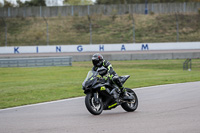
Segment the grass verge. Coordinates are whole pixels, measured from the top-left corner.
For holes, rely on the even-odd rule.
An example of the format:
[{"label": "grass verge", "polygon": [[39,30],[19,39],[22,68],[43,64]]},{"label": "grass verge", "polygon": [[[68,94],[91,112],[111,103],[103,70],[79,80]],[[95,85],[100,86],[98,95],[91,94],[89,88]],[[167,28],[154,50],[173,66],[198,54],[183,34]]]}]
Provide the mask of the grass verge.
[{"label": "grass verge", "polygon": [[[96,14],[89,17],[92,23],[92,44],[101,44],[124,43],[133,43],[133,22],[132,18],[134,18],[134,27],[135,39],[136,43],[142,43],[149,42],[147,43],[160,42],[173,42],[180,41],[178,42],[200,41],[200,15],[196,13],[192,13],[188,14],[177,14],[177,20],[176,18],[176,14],[164,14],[144,15],[134,14],[133,17],[129,14],[121,15],[117,15],[115,14],[107,16],[103,15],[98,15]],[[48,25],[48,29],[49,45],[55,45],[90,44],[90,24],[88,20],[88,16],[73,16],[61,17],[55,17],[47,18]],[[28,46],[43,45],[47,45],[46,23],[42,18],[38,17],[32,17],[28,18],[6,18],[7,30],[7,46]],[[0,20],[0,46],[5,46],[5,27],[3,21]],[[179,30],[179,40],[177,40],[177,23]]]},{"label": "grass verge", "polygon": [[[69,67],[51,67],[29,68],[0,68],[0,109],[17,106],[36,103],[55,100],[68,98],[80,96],[84,95],[81,85],[86,76],[88,71],[91,70],[92,66],[91,62],[73,62],[73,66]],[[182,71],[182,64],[185,60],[153,60],[119,61],[111,61],[115,71],[120,75],[132,75],[126,83],[124,87],[135,88],[156,85],[187,82],[200,81],[200,59],[193,59],[192,62],[192,71]]]}]

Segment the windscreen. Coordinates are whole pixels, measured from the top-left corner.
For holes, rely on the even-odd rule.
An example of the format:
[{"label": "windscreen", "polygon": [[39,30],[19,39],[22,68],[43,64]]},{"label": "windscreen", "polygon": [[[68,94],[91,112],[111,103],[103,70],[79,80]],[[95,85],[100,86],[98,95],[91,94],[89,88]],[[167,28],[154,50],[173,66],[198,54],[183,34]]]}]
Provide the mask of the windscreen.
[{"label": "windscreen", "polygon": [[86,81],[91,77],[94,75],[97,75],[97,72],[93,71],[89,71],[83,83],[81,84],[84,86]]}]

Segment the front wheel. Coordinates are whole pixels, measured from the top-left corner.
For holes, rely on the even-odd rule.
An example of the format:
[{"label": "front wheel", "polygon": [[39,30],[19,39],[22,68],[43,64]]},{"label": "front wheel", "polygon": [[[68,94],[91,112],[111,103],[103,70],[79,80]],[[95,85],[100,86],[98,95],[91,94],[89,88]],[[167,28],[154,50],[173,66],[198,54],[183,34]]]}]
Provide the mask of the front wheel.
[{"label": "front wheel", "polygon": [[133,90],[132,89],[126,88],[127,92],[128,95],[132,95],[134,98],[131,100],[125,102],[121,105],[124,110],[128,112],[132,112],[136,110],[138,106],[138,100],[137,96]]},{"label": "front wheel", "polygon": [[93,95],[90,93],[88,93],[85,98],[85,103],[86,107],[90,113],[94,115],[98,115],[102,113],[103,109],[103,104],[101,99],[100,98],[98,104],[95,100],[94,95]]}]

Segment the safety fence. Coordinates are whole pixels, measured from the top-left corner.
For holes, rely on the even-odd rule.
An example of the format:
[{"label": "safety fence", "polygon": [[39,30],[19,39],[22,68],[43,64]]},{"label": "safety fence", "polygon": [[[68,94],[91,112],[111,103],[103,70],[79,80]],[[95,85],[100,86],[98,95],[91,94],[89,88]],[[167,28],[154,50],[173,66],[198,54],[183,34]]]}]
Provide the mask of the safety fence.
[{"label": "safety fence", "polygon": [[72,64],[72,57],[45,57],[41,58],[16,58],[4,59],[0,59],[0,67],[39,67],[56,66],[71,66]]},{"label": "safety fence", "polygon": [[185,13],[198,12],[198,11],[200,7],[200,2],[185,2],[183,3],[150,3],[146,5],[144,4],[131,4],[111,5],[98,5],[78,6],[66,6],[46,7],[41,7],[43,6],[37,7],[29,7],[9,8],[0,8],[0,17],[45,17],[66,16],[85,16],[95,14],[111,15],[114,14],[119,15],[132,13],[130,14],[144,14],[146,10],[147,12],[145,13],[153,13],[157,14],[164,13],[174,13],[178,12],[181,13]]}]

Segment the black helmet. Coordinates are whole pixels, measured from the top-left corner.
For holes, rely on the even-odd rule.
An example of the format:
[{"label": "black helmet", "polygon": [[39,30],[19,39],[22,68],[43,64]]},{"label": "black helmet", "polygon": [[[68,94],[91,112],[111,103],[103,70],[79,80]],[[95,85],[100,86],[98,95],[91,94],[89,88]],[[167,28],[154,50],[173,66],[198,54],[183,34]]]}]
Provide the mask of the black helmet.
[{"label": "black helmet", "polygon": [[95,67],[101,67],[103,63],[103,56],[101,54],[97,53],[93,55],[92,58],[92,62]]}]

